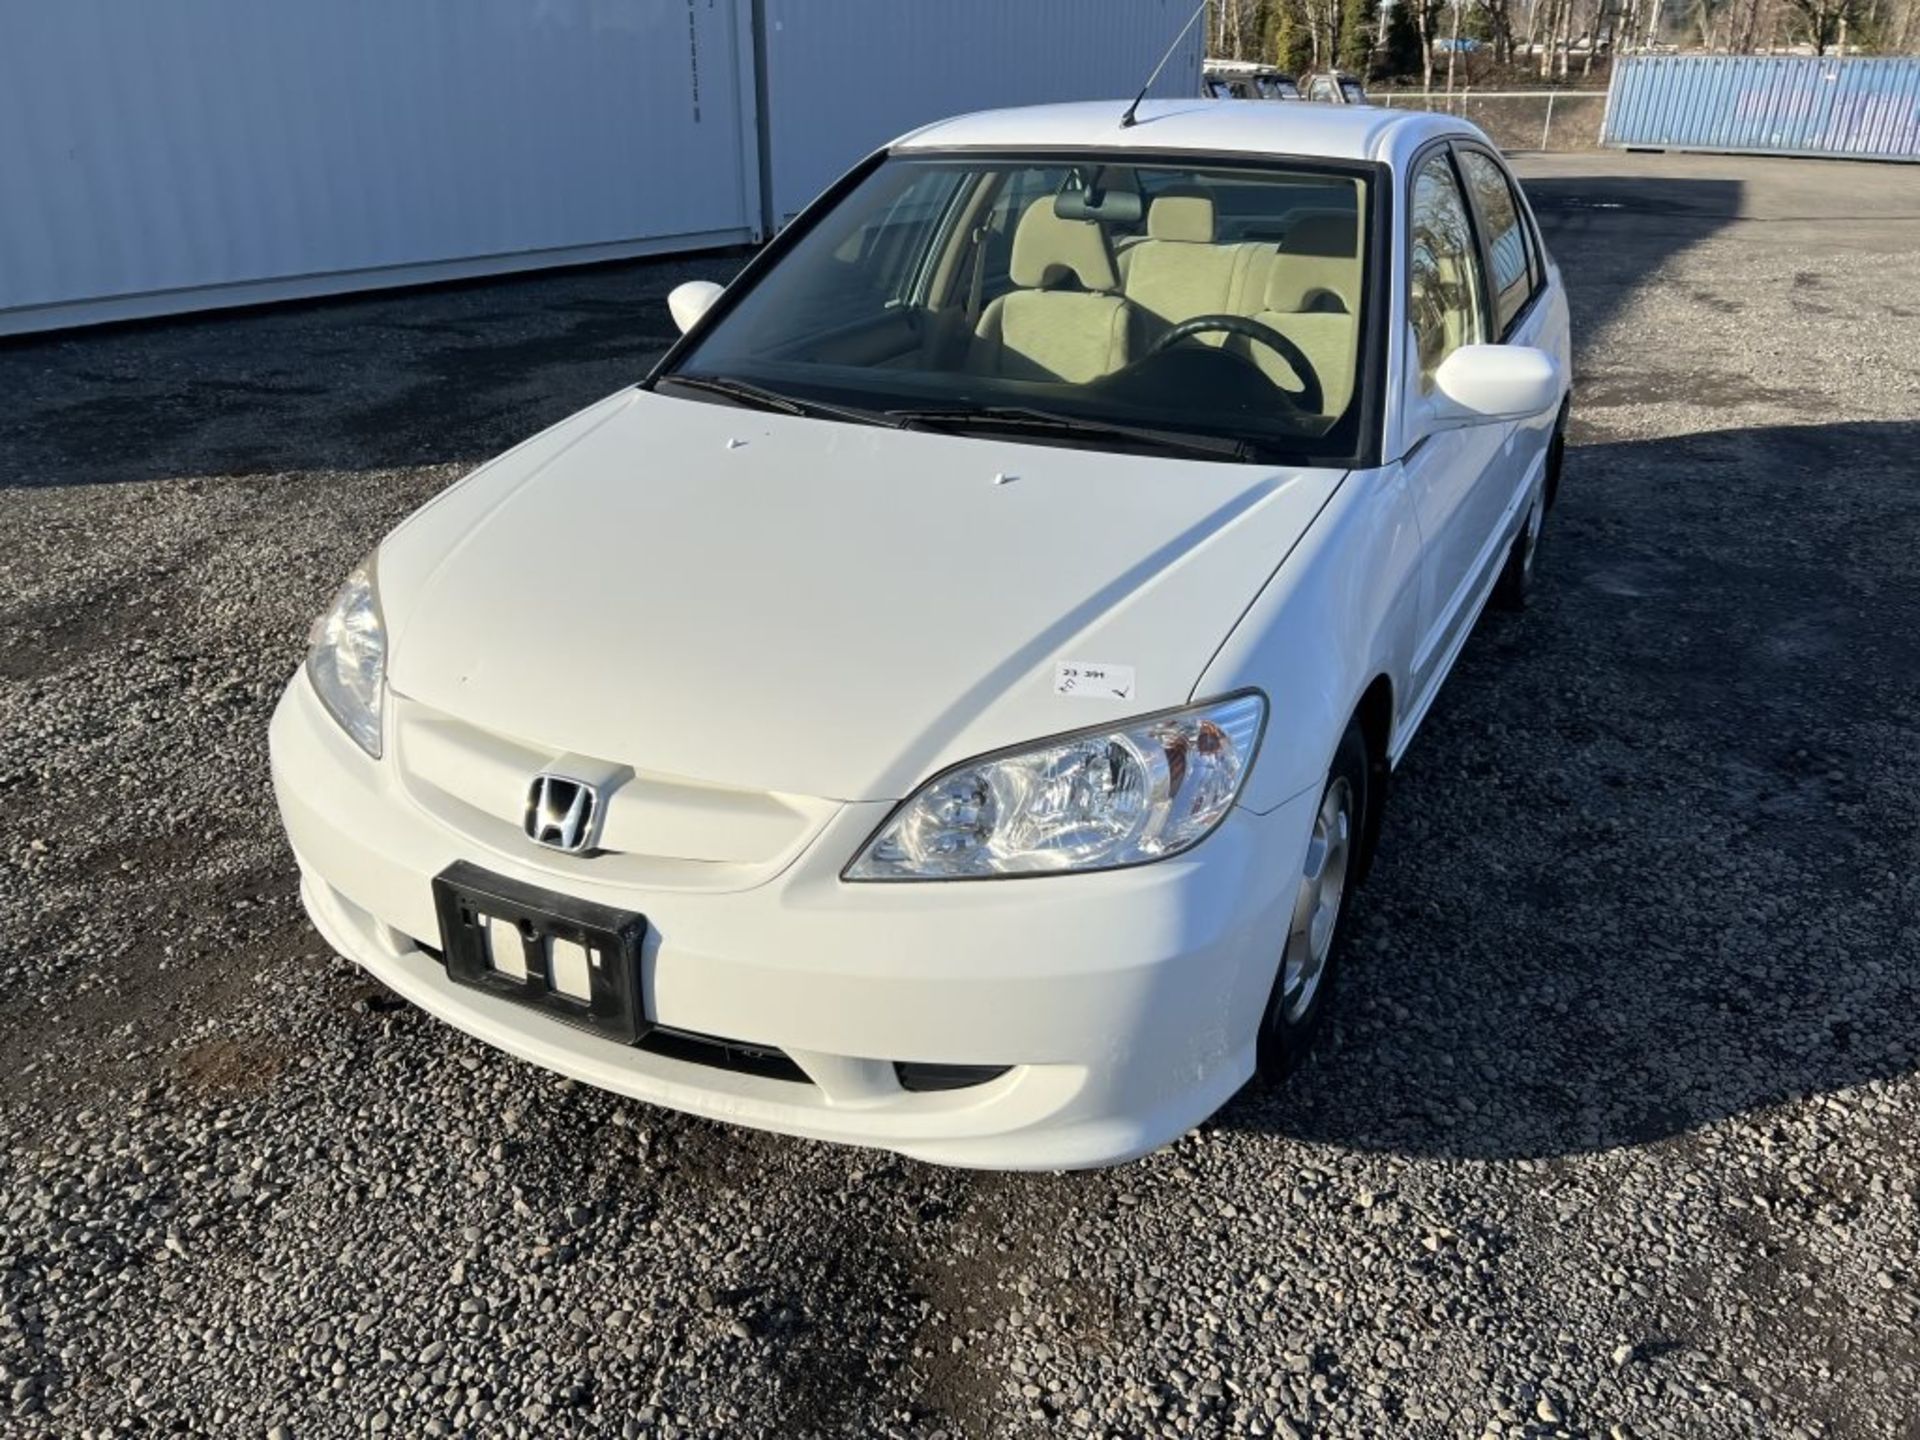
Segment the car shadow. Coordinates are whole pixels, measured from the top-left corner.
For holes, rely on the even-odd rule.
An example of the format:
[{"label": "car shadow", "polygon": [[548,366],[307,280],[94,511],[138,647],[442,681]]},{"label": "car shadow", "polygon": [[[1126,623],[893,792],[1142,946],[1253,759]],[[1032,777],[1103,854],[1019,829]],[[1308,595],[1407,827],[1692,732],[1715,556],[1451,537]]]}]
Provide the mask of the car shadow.
[{"label": "car shadow", "polygon": [[1920,424],[1901,421],[1732,430],[1574,448],[1543,552],[1539,597],[1523,616],[1486,615],[1396,778],[1377,864],[1353,911],[1345,974],[1316,1053],[1283,1087],[1245,1092],[1217,1122],[1361,1149],[1476,1159],[1559,1156],[1661,1140],[1802,1096],[1835,1094],[1920,1067],[1920,724],[1912,677],[1920,671],[1920,490],[1911,477]]},{"label": "car shadow", "polygon": [[477,464],[643,376],[677,336],[666,307],[666,293],[687,278],[730,280],[745,261],[736,250],[329,299],[0,340],[0,390],[9,400],[0,424],[0,488],[129,482],[190,477],[303,476]]},{"label": "car shadow", "polygon": [[[664,297],[686,278],[732,279],[746,252],[730,251],[198,315],[0,341],[0,489],[212,477],[368,474],[425,467],[475,465],[643,375],[675,338]],[[1577,335],[1594,332],[1674,253],[1699,242],[1740,213],[1742,185],[1729,180],[1588,176],[1531,179],[1525,187],[1569,287]]]}]

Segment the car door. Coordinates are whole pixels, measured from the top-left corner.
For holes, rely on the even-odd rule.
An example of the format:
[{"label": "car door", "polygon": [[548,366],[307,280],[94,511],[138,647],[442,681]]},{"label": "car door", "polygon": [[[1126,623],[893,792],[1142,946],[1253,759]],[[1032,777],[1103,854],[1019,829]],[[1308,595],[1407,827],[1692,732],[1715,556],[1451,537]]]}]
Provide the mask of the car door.
[{"label": "car door", "polygon": [[[1455,142],[1454,151],[1479,234],[1488,280],[1487,288],[1493,338],[1503,344],[1537,347],[1557,355],[1562,347],[1548,329],[1553,322],[1548,306],[1538,303],[1546,286],[1544,261],[1514,181],[1501,160],[1483,147]],[[1502,500],[1498,521],[1508,533],[1516,529],[1542,475],[1556,417],[1552,412],[1508,428],[1491,477]]]},{"label": "car door", "polygon": [[[1473,621],[1504,552],[1498,532],[1506,502],[1502,469],[1513,424],[1493,422],[1431,433],[1416,442],[1404,459],[1404,471],[1420,524],[1423,541],[1421,632],[1412,663],[1413,694],[1422,695],[1443,674]],[[1490,317],[1483,255],[1467,198],[1447,145],[1427,150],[1416,162],[1409,181],[1405,300],[1408,329],[1405,412],[1416,415],[1433,391],[1435,371],[1461,345],[1487,343]]]}]

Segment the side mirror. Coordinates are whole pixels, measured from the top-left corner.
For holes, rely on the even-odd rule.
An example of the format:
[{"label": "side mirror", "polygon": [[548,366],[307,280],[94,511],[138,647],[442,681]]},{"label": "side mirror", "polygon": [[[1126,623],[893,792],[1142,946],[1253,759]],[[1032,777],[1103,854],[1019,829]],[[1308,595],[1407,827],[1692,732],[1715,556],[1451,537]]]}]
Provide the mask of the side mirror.
[{"label": "side mirror", "polygon": [[667,302],[672,319],[683,334],[691,330],[711,307],[723,292],[723,286],[711,281],[697,280],[682,283],[670,292]]},{"label": "side mirror", "polygon": [[1546,351],[1530,347],[1478,344],[1461,346],[1448,355],[1434,374],[1426,427],[1430,431],[1460,428],[1487,423],[1529,419],[1558,406],[1564,387],[1557,362]]}]

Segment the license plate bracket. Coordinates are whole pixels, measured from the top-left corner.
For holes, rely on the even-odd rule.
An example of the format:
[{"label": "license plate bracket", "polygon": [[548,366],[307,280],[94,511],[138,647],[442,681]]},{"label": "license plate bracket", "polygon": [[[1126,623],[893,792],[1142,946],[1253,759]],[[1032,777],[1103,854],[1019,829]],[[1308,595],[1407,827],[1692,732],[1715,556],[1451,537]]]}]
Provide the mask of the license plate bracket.
[{"label": "license plate bracket", "polygon": [[[641,964],[648,925],[644,917],[499,876],[463,860],[442,871],[432,882],[448,977],[457,983],[508,999],[621,1043],[633,1044],[651,1028],[642,1004]],[[515,938],[521,947],[517,956],[509,948]]]}]

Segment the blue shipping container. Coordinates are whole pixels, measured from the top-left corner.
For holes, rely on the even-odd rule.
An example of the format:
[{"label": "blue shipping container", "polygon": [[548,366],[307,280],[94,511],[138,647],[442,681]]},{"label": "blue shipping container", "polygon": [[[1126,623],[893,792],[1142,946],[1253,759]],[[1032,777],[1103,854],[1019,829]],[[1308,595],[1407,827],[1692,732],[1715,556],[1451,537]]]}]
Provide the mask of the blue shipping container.
[{"label": "blue shipping container", "polygon": [[1920,161],[1920,58],[1677,55],[1623,57],[1615,62],[1601,142],[1611,146]]}]

